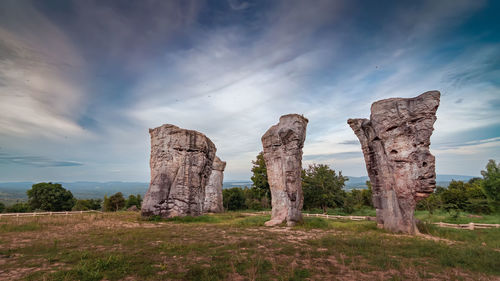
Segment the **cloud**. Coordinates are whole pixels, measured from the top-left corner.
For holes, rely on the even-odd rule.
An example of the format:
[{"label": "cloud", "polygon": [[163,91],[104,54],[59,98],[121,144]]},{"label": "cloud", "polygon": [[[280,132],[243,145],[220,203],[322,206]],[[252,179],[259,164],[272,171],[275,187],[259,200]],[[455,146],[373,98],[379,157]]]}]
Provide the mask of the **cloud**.
[{"label": "cloud", "polygon": [[[277,1],[272,3],[233,1],[214,6],[198,1],[148,1],[139,2],[73,1],[57,9],[42,2],[2,2],[0,12],[0,131],[2,145],[10,155],[37,155],[41,149],[55,159],[73,159],[84,164],[77,172],[60,174],[77,179],[132,180],[148,180],[149,137],[146,129],[169,123],[203,132],[217,144],[217,154],[227,162],[225,179],[241,180],[249,177],[251,162],[262,148],[259,137],[284,114],[301,113],[309,119],[304,155],[304,165],[317,162],[330,165],[348,175],[366,175],[365,166],[358,141],[346,122],[347,118],[369,116],[371,103],[387,97],[412,97],[431,89],[441,90],[442,98],[432,142],[438,156],[438,170],[446,166],[449,173],[481,166],[480,160],[464,154],[467,142],[498,137],[473,131],[483,126],[485,131],[492,132],[500,117],[497,79],[500,48],[494,41],[483,42],[480,34],[461,33],[487,2],[479,1],[425,1],[410,5],[400,1],[382,5],[353,1],[315,1],[314,5],[305,1]],[[51,177],[32,168],[29,173],[38,177]],[[480,150],[483,158],[488,153],[495,155],[491,147]],[[7,169],[1,176],[14,172]]]},{"label": "cloud", "polygon": [[359,145],[359,141],[357,140],[346,140],[341,142],[337,143],[339,144],[350,145]]},{"label": "cloud", "polygon": [[231,9],[236,10],[243,10],[248,8],[249,7],[249,3],[245,1],[235,0],[228,0],[229,6],[230,4]]},{"label": "cloud", "polygon": [[55,138],[67,135],[81,135],[84,130],[73,120],[80,113],[85,101],[83,89],[79,83],[84,75],[84,62],[62,32],[48,20],[25,1],[4,1],[2,5],[0,16],[0,82],[0,135],[15,136],[42,136]]},{"label": "cloud", "polygon": [[359,158],[363,156],[361,152],[362,151],[354,151],[352,152],[342,152],[325,154],[309,155],[304,155],[303,158],[304,160],[308,160],[321,161],[333,159],[348,159]]},{"label": "cloud", "polygon": [[0,154],[0,163],[11,165],[24,165],[38,167],[63,167],[82,166],[83,164],[79,162],[73,161],[65,161],[53,160],[45,157],[37,156],[9,156],[5,154]]}]

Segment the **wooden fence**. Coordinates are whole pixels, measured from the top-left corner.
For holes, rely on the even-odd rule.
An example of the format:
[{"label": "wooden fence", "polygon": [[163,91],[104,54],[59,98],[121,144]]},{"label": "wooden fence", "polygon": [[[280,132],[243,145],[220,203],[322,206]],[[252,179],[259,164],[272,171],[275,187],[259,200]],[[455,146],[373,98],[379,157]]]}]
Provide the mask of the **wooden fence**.
[{"label": "wooden fence", "polygon": [[433,224],[442,227],[460,229],[465,229],[472,230],[477,229],[496,228],[500,228],[500,224],[493,224],[473,223],[473,222],[466,224],[453,224],[441,222],[433,223]]},{"label": "wooden fence", "polygon": [[23,213],[0,213],[0,218],[5,217],[32,217],[43,216],[47,216],[66,215],[64,216],[71,215],[87,213],[103,213],[100,211],[95,210],[91,210],[89,211],[72,211],[52,212],[43,212]]},{"label": "wooden fence", "polygon": [[[470,230],[479,229],[496,228],[500,228],[500,224],[493,224],[473,223],[473,222],[466,224],[453,224],[441,222],[432,223],[440,227],[460,229],[466,229]],[[362,221],[366,220],[371,221],[376,221],[376,217],[366,216],[343,216],[335,215],[321,214],[317,214],[303,213],[303,216],[308,217],[319,217],[329,219],[345,219],[349,220]],[[270,211],[257,212],[263,214],[270,214]]]}]

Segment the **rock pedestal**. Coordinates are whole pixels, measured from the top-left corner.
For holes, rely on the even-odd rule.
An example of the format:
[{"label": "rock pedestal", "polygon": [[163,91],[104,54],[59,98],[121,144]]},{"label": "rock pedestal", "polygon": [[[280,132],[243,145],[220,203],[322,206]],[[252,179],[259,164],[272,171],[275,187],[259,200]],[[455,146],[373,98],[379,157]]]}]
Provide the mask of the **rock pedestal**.
[{"label": "rock pedestal", "polygon": [[216,156],[212,166],[212,171],[205,189],[205,193],[204,210],[205,213],[218,213],[224,211],[223,204],[222,190],[223,186],[223,173],[227,162],[222,161]]},{"label": "rock pedestal", "polygon": [[306,135],[307,119],[300,115],[294,114],[288,114],[280,117],[279,123],[271,127],[262,137],[263,149],[263,154],[267,169],[267,174],[271,192],[272,200],[272,207],[271,220],[265,223],[266,226],[272,226],[280,224],[286,220],[289,226],[293,225],[298,222],[302,221],[302,217],[301,210],[303,206],[303,195],[301,183],[302,159],[302,150]]},{"label": "rock pedestal", "polygon": [[378,226],[391,231],[412,234],[418,234],[414,217],[414,212],[416,204],[419,200],[429,196],[435,188],[435,157],[429,152],[430,139],[436,119],[436,113],[440,100],[440,93],[436,91],[431,91],[414,98],[393,98],[378,101],[372,104],[370,120],[366,119],[349,119],[348,123],[354,131],[360,141],[372,187],[374,205],[376,209]]},{"label": "rock pedestal", "polygon": [[212,171],[216,148],[210,139],[203,134],[193,130],[182,129],[174,125],[166,124],[154,129],[149,130],[151,137],[151,157],[150,161],[151,173],[151,181],[150,186],[144,198],[141,211],[143,216],[149,216],[158,215],[165,218],[189,215],[196,216],[202,214],[205,197],[205,187]]}]

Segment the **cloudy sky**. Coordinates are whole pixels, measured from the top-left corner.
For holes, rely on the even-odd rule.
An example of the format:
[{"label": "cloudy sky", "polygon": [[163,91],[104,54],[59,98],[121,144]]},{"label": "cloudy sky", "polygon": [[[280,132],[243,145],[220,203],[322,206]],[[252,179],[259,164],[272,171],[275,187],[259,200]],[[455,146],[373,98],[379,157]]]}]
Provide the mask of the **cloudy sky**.
[{"label": "cloudy sky", "polygon": [[167,123],[204,132],[216,144],[219,156],[227,162],[226,180],[245,180],[250,178],[251,161],[262,149],[259,137],[285,113],[303,113],[309,120],[303,164],[323,163],[350,176],[367,175],[359,143],[346,122],[348,118],[369,116],[370,104],[377,100],[390,97],[412,97],[429,90],[441,90],[442,97],[431,145],[439,174],[479,175],[489,159],[500,160],[500,1],[461,0],[439,1],[320,1],[244,1],[240,0],[200,1],[2,0],[0,4],[0,181],[149,181],[149,156],[150,142],[148,129]]}]

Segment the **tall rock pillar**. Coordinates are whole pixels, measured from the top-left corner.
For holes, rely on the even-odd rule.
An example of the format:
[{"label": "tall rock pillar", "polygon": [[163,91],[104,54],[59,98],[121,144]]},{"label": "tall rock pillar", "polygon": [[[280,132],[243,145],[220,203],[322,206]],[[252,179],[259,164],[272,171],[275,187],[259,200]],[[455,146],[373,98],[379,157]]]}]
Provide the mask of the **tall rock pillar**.
[{"label": "tall rock pillar", "polygon": [[302,150],[306,135],[306,129],[308,120],[302,116],[297,114],[289,114],[280,117],[279,123],[271,127],[262,137],[263,149],[263,154],[267,169],[267,174],[271,192],[272,200],[272,209],[271,220],[264,224],[268,226],[272,226],[280,224],[286,220],[288,225],[293,225],[302,220],[301,210],[303,206],[303,195],[301,183],[302,159]]},{"label": "tall rock pillar", "polygon": [[205,187],[212,171],[212,165],[215,158],[216,148],[210,139],[203,134],[196,131],[183,129],[173,125],[167,124],[149,130],[151,137],[151,156],[150,160],[151,176],[150,186],[144,198],[141,211],[143,216],[158,215],[165,218],[188,215],[195,216],[202,214],[205,197]]},{"label": "tall rock pillar", "polygon": [[222,161],[216,156],[212,166],[212,171],[205,189],[204,212],[209,213],[219,213],[224,211],[223,204],[222,190],[223,186],[223,173],[227,162]]},{"label": "tall rock pillar", "polygon": [[393,232],[399,232],[411,234],[418,234],[414,217],[415,206],[418,200],[428,197],[433,191],[436,185],[435,178],[435,157],[429,152],[430,140],[436,118],[436,113],[440,100],[440,93],[436,91],[431,91],[414,98],[393,98],[378,101],[372,104],[370,120],[366,119],[349,119],[348,123],[355,133],[360,141],[372,187],[374,205],[376,209],[377,221],[378,226]]}]

